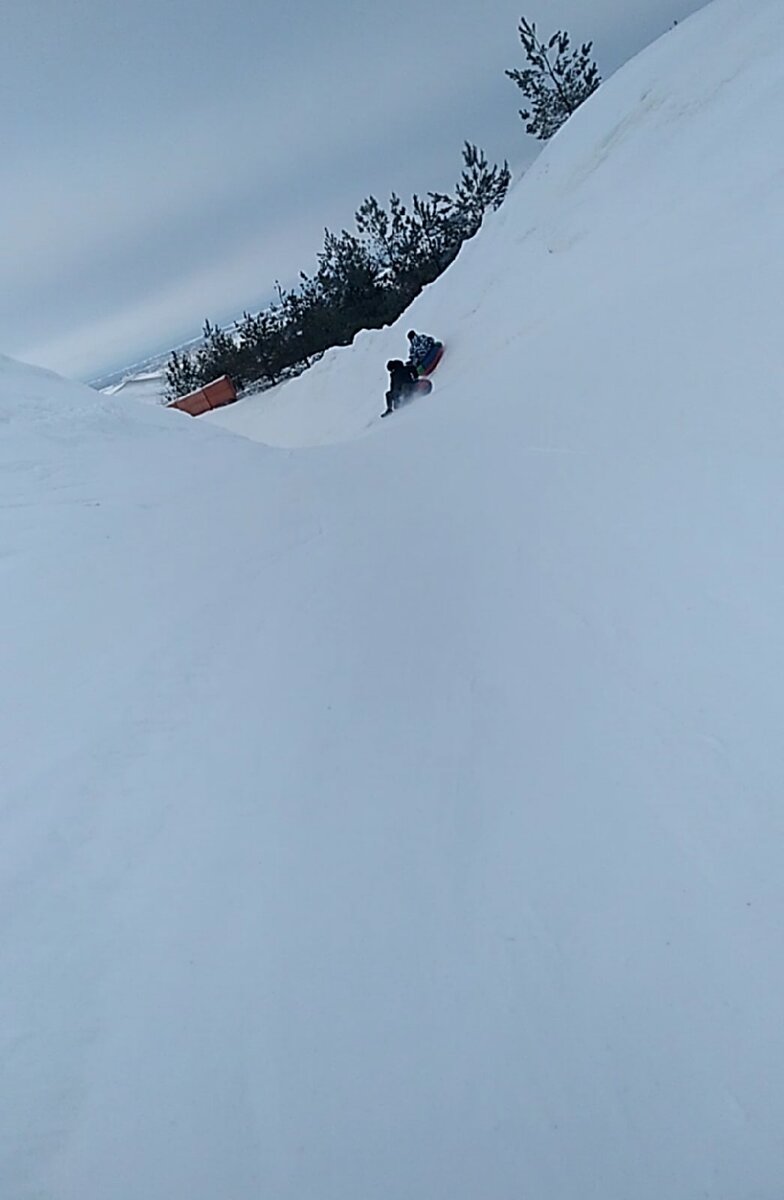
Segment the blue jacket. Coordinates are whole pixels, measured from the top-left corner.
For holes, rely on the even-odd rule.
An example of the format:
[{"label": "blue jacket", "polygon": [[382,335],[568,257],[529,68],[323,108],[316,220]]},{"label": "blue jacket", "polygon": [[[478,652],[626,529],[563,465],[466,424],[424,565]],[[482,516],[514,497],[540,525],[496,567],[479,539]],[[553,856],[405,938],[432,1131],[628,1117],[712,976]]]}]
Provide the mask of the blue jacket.
[{"label": "blue jacket", "polygon": [[428,355],[435,347],[437,343],[435,339],[425,334],[417,333],[410,342],[409,362],[418,367],[425,361]]}]

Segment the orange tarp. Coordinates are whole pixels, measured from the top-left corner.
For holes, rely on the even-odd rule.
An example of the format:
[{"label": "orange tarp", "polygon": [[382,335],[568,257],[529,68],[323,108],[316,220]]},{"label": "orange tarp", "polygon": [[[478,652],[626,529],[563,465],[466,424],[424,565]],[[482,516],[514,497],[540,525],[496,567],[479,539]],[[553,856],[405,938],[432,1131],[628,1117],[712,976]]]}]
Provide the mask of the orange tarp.
[{"label": "orange tarp", "polygon": [[206,385],[202,388],[177,399],[169,405],[187,413],[192,416],[198,416],[212,409],[224,406],[234,402],[237,398],[236,390],[229,376],[223,376]]}]

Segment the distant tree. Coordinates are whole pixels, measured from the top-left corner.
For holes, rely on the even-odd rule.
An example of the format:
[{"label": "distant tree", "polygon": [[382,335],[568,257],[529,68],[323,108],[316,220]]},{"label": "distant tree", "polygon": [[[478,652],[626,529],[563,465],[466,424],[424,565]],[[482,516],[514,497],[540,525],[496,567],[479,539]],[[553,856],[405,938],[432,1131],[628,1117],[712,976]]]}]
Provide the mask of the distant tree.
[{"label": "distant tree", "polygon": [[525,95],[532,107],[520,111],[527,132],[541,140],[548,140],[584,101],[599,87],[601,80],[597,65],[591,58],[593,42],[584,43],[579,49],[571,51],[569,34],[558,30],[545,44],[538,36],[535,23],[521,18],[518,32],[530,67],[506,71],[506,75],[513,80]]},{"label": "distant tree", "polygon": [[485,213],[490,210],[497,210],[505,198],[511,179],[508,163],[490,168],[483,152],[467,141],[463,150],[464,168],[455,190],[454,211],[461,228],[461,240],[472,237],[480,228]]},{"label": "distant tree", "polygon": [[196,354],[197,369],[201,386],[222,375],[226,374],[230,376],[238,389],[243,388],[245,381],[245,375],[242,368],[242,352],[238,339],[218,326],[206,320],[203,331],[203,342]]},{"label": "distant tree", "polygon": [[331,316],[332,334],[335,339],[331,344],[349,344],[359,329],[377,327],[384,310],[384,286],[379,276],[379,268],[366,242],[343,230],[338,237],[327,230],[325,234],[324,247],[318,256],[318,268],[316,279],[320,294]]},{"label": "distant tree", "polygon": [[322,290],[318,277],[310,277],[301,271],[299,287],[286,294],[282,311],[284,350],[286,366],[298,370],[305,369],[328,348],[335,344],[337,314],[333,311]]},{"label": "distant tree", "polygon": [[364,237],[377,266],[380,280],[387,284],[395,284],[404,271],[407,252],[406,240],[407,214],[405,206],[394,192],[390,198],[390,209],[389,214],[372,195],[365,200],[355,214],[355,222],[360,236]]},{"label": "distant tree", "polygon": [[483,152],[466,141],[463,151],[464,169],[453,196],[431,192],[424,199],[414,194],[410,211],[395,193],[391,196],[388,211],[372,196],[363,202],[356,214],[357,229],[368,245],[379,272],[379,280],[385,287],[394,289],[399,305],[392,319],[428,284],[437,278],[456,256],[463,241],[477,232],[486,211],[500,207],[509,185],[510,175],[508,165],[490,167]]},{"label": "distant tree", "polygon": [[416,294],[420,288],[436,279],[455,258],[464,239],[464,235],[456,210],[455,200],[448,195],[430,192],[425,200],[414,194],[410,222],[412,250],[413,280]]},{"label": "distant tree", "polygon": [[165,373],[166,385],[165,394],[168,400],[174,400],[195,390],[200,386],[198,371],[195,361],[186,351],[180,354],[175,350],[171,354]]},{"label": "distant tree", "polygon": [[271,385],[277,382],[284,368],[286,356],[280,308],[273,306],[255,314],[245,312],[237,327],[238,355],[243,376],[250,380],[267,380]]}]

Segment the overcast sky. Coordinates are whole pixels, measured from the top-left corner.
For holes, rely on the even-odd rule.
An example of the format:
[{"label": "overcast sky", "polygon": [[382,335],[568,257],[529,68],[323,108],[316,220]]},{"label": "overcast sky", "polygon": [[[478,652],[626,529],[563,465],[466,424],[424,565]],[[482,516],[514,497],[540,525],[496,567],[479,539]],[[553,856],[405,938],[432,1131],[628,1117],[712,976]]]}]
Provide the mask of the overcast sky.
[{"label": "overcast sky", "polygon": [[0,119],[3,183],[0,193],[0,351],[87,380],[197,334],[205,317],[222,320],[265,303],[277,277],[285,284],[313,268],[325,227],[352,227],[353,214],[364,197],[450,189],[460,173],[463,140],[479,143],[491,159],[519,167],[536,148],[517,114],[523,96],[503,72],[524,62],[516,28],[522,13],[537,20],[543,33],[566,27],[576,41],[590,38],[605,78],[632,54],[703,4],[704,0],[372,0],[124,0],[11,0],[4,6]]}]

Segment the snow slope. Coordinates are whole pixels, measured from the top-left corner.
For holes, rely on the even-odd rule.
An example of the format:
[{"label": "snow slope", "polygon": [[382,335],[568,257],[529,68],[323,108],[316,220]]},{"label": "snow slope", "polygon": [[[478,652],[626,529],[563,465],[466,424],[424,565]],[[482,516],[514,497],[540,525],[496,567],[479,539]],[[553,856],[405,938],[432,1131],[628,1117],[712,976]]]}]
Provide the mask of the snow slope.
[{"label": "snow slope", "polygon": [[[248,434],[298,450],[265,447],[177,413],[132,406],[0,359],[0,748],[2,752],[0,994],[0,1195],[15,1200],[251,1200],[433,1200],[663,1200],[772,1198],[784,1180],[784,1041],[781,1034],[784,812],[780,719],[783,696],[784,353],[778,328],[784,176],[777,151],[784,113],[784,11],[777,0],[717,0],[609,80],[553,141],[495,219],[394,330],[366,336],[285,387],[292,416],[243,405]],[[384,361],[413,324],[449,343],[433,395],[380,423]]]},{"label": "snow slope", "polygon": [[165,382],[163,370],[149,370],[127,376],[118,383],[106,388],[100,389],[103,394],[117,396],[121,395],[123,400],[131,400],[142,403],[159,405],[164,402]]}]

